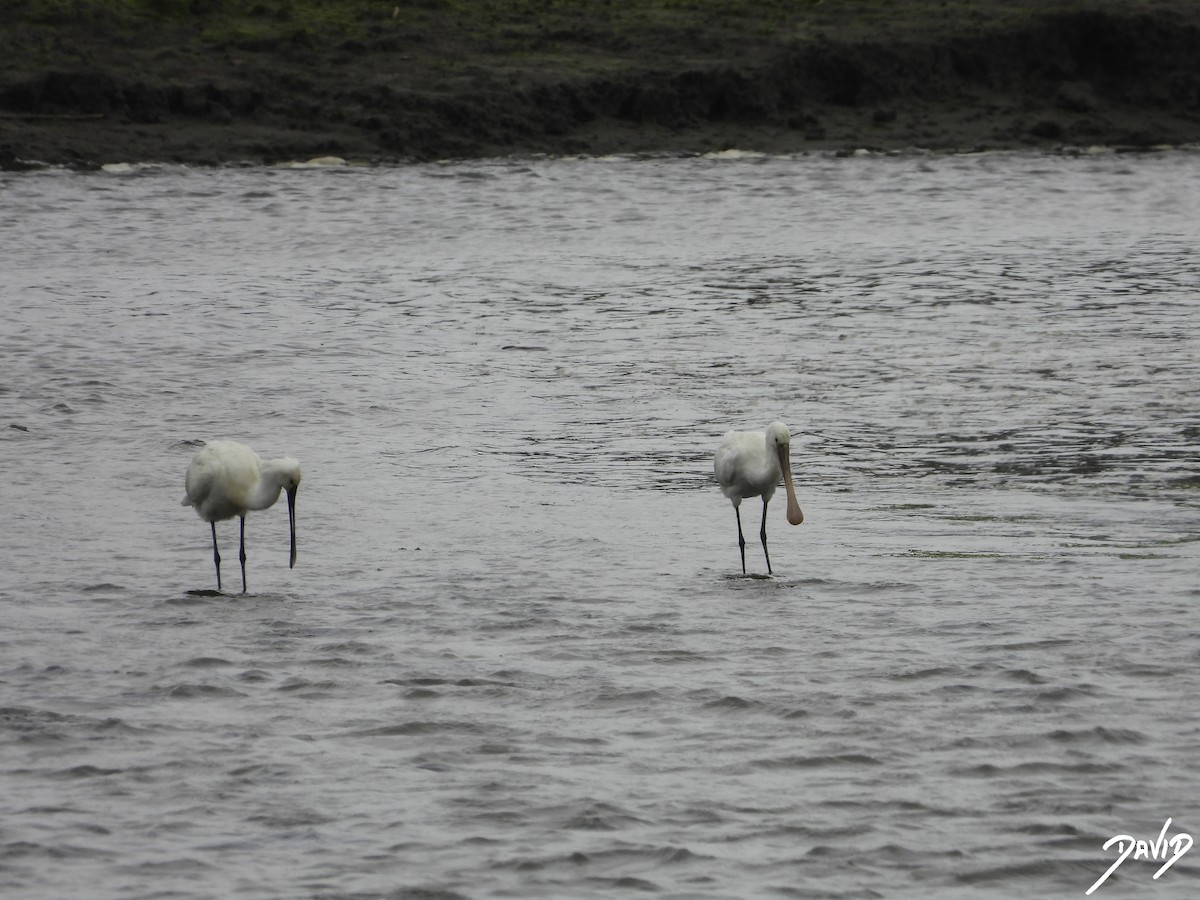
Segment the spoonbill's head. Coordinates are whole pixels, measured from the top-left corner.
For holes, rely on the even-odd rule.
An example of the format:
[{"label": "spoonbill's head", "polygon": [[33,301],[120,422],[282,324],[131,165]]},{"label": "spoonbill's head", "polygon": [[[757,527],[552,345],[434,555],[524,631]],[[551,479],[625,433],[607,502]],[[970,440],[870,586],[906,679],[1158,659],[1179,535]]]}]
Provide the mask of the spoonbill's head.
[{"label": "spoonbill's head", "polygon": [[777,454],[780,470],[784,479],[787,498],[787,521],[793,525],[800,525],[803,521],[803,514],[796,500],[793,487],[790,460],[790,433],[787,426],[783,422],[777,421],[767,426],[765,433],[767,448]]},{"label": "spoonbill's head", "polygon": [[776,450],[781,447],[785,449],[789,447],[790,443],[790,433],[788,428],[783,422],[775,421],[766,427],[766,438],[769,447]]}]

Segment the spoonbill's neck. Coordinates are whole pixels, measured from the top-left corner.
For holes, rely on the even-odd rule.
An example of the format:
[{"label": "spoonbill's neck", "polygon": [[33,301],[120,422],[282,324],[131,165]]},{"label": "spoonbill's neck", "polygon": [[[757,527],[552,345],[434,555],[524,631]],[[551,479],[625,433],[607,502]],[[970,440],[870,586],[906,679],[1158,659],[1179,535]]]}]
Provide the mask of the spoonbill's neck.
[{"label": "spoonbill's neck", "polygon": [[291,459],[275,459],[265,461],[261,464],[259,480],[247,500],[247,508],[253,510],[260,510],[268,508],[277,501],[283,487],[296,464]]}]

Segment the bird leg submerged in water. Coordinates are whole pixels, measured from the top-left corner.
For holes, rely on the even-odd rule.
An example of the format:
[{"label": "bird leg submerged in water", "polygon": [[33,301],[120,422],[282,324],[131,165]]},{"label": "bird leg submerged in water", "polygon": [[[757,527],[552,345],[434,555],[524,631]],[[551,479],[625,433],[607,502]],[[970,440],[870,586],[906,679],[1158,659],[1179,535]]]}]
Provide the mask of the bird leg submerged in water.
[{"label": "bird leg submerged in water", "polygon": [[787,519],[791,525],[803,523],[803,514],[795,496],[790,464],[790,433],[782,422],[772,422],[764,432],[730,432],[726,434],[714,457],[714,473],[721,490],[732,502],[737,520],[739,547],[743,574],[745,574],[745,541],[740,518],[740,502],[747,497],[761,496],[763,500],[762,520],[759,534],[769,574],[773,574],[767,543],[766,521],[768,504],[782,477],[787,497]]},{"label": "bird leg submerged in water", "polygon": [[[740,513],[739,504],[734,504],[735,516],[737,521],[739,549],[740,553],[742,570],[743,575],[746,574],[745,553],[746,542],[744,538],[740,518]],[[218,583],[219,581],[219,572],[218,574]]]},{"label": "bird leg submerged in water", "polygon": [[[768,502],[764,499],[762,514],[762,518],[760,532],[760,537],[768,570],[768,574],[773,574],[771,566],[767,542],[767,534],[766,527]],[[744,561],[744,553],[743,556],[743,574],[745,574]]]},{"label": "bird leg submerged in water", "polygon": [[246,566],[246,562],[245,543],[244,539],[245,533],[245,516],[240,516],[240,531],[239,558],[241,567],[242,581],[242,592],[247,593]]},{"label": "bird leg submerged in water", "polygon": [[[766,523],[768,503],[764,500],[762,519],[759,536],[761,541],[768,570],[768,574],[773,574],[767,543]],[[735,504],[735,514],[737,521],[739,546],[743,576],[746,574],[745,553],[746,542],[744,537],[740,520],[740,512],[739,505]]]},{"label": "bird leg submerged in water", "polygon": [[215,521],[210,522],[212,532],[213,548],[213,557],[216,570],[217,582],[217,589],[219,593],[221,589],[221,583],[220,568],[221,558],[218,549]]}]

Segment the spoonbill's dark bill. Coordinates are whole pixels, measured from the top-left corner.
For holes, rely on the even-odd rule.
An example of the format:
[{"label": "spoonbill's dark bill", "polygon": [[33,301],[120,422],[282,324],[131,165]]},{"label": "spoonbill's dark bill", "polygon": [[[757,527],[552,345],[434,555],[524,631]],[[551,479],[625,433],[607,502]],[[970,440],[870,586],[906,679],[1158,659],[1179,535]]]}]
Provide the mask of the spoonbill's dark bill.
[{"label": "spoonbill's dark bill", "polygon": [[186,495],[181,503],[195,508],[199,516],[211,525],[218,591],[221,591],[220,558],[217,545],[216,522],[238,516],[240,520],[240,541],[239,554],[242,576],[242,592],[246,592],[245,518],[249,510],[265,510],[277,501],[282,490],[287,494],[290,531],[290,566],[294,567],[296,560],[295,501],[301,473],[298,461],[289,457],[263,460],[251,448],[232,440],[216,440],[208,443],[196,453],[186,472]]},{"label": "spoonbill's dark bill", "polygon": [[784,423],[776,421],[767,426],[766,431],[731,431],[726,433],[715,454],[714,469],[716,480],[725,496],[731,500],[737,517],[739,545],[743,574],[746,573],[744,538],[740,518],[740,503],[744,498],[762,496],[763,506],[760,536],[769,573],[773,575],[767,545],[766,521],[768,504],[782,477],[787,495],[787,520],[792,526],[803,523],[803,514],[795,496],[790,465],[790,432]]}]

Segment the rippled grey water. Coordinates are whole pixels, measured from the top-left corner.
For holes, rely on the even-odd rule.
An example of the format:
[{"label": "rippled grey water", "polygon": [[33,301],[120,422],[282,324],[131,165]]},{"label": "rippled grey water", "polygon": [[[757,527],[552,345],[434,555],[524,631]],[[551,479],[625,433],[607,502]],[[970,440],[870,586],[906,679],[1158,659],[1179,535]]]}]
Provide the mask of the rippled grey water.
[{"label": "rippled grey water", "polygon": [[[1200,832],[1197,768],[1200,310],[1200,155],[1148,155],[539,161],[368,169],[145,170],[0,175],[0,610],[0,891],[6,897],[799,898],[1081,896],[1117,856],[1107,838]],[[180,503],[185,465],[201,439],[225,436],[302,460],[298,567],[289,571],[284,506],[248,518],[249,595],[215,595],[208,526]],[[711,483],[711,452],[727,428],[759,428],[776,417],[789,422],[804,526],[789,528],[777,498],[770,521],[775,578],[740,577],[733,510]],[[1158,862],[1129,859],[1093,897],[1195,897],[1200,848],[1154,880]],[[236,584],[236,525],[219,527]],[[766,570],[752,541],[750,571]]]}]

